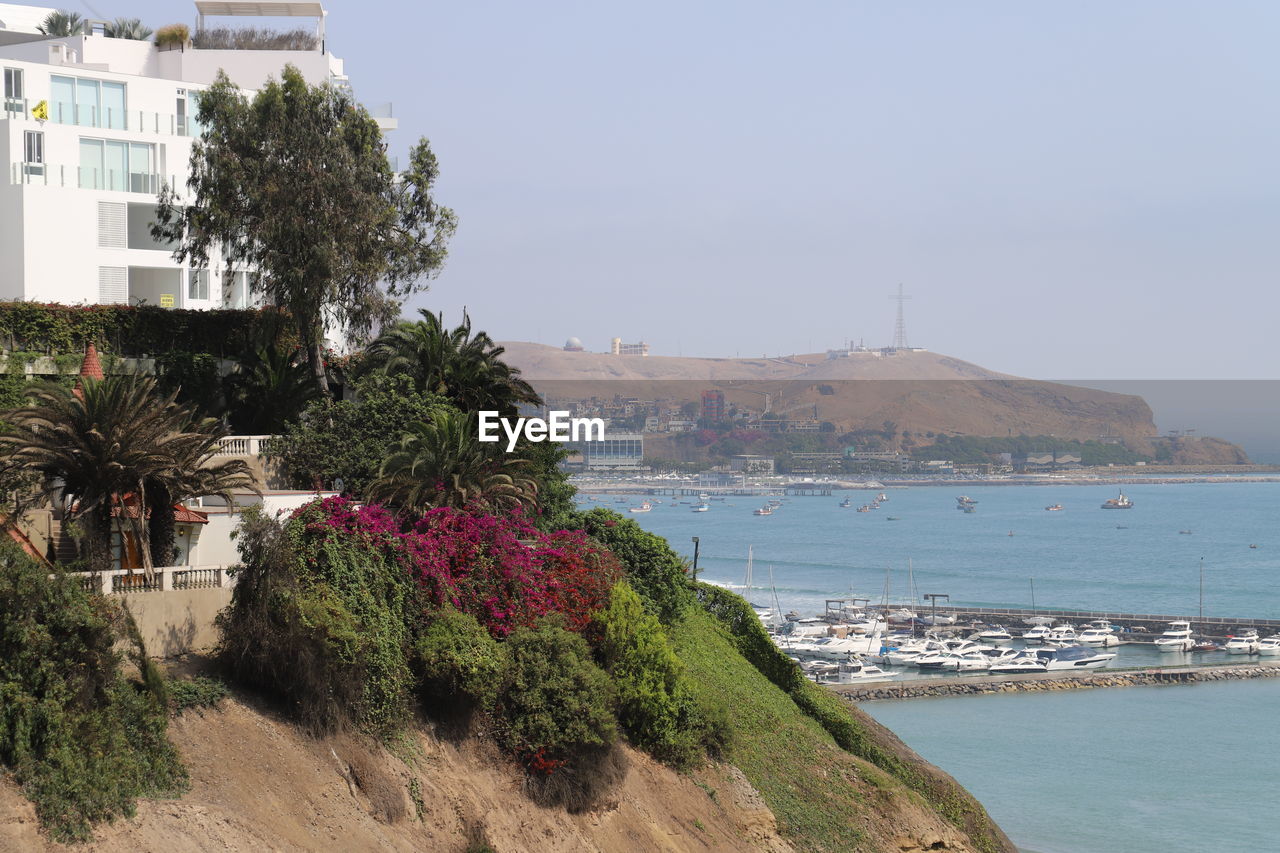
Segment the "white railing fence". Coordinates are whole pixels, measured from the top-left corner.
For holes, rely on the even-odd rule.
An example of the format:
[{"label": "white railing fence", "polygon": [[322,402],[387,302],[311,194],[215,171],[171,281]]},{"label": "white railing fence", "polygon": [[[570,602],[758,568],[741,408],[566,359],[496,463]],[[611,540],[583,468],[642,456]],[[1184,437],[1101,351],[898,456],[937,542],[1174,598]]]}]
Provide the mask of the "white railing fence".
[{"label": "white railing fence", "polygon": [[225,565],[181,566],[155,567],[150,580],[142,569],[114,569],[103,573],[86,572],[76,573],[86,590],[99,592],[105,595],[113,595],[227,587],[231,585],[231,578],[227,573]]}]

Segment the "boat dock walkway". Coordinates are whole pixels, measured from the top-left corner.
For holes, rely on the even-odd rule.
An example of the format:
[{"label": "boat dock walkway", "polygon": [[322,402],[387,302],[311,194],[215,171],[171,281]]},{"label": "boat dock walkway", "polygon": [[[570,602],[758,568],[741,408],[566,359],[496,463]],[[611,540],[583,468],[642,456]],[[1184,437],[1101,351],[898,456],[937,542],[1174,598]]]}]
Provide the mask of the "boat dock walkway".
[{"label": "boat dock walkway", "polygon": [[[1261,637],[1280,633],[1280,619],[1146,614],[1106,611],[974,607],[959,606],[946,609],[945,613],[955,616],[960,623],[999,623],[1015,629],[1025,626],[1028,617],[1043,617],[1076,623],[1105,619],[1127,630],[1119,636],[1126,642],[1151,642],[1174,621],[1189,621],[1195,635],[1221,637],[1248,630],[1256,630]],[[928,616],[928,609],[922,609],[919,615]]]},{"label": "boat dock walkway", "polygon": [[823,685],[850,702],[878,700],[1020,692],[1038,692],[1105,687],[1202,683],[1229,680],[1280,677],[1280,663],[1251,663],[1172,667],[1156,667],[1129,669],[1096,669],[1077,671],[1057,671],[1013,675],[959,676],[898,682],[888,681],[879,682]]}]

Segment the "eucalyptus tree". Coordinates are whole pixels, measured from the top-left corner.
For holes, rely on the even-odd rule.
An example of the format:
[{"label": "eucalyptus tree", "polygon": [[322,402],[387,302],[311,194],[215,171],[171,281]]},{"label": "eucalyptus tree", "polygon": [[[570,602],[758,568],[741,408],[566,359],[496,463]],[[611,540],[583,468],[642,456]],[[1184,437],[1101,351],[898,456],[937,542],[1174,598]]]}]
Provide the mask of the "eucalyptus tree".
[{"label": "eucalyptus tree", "polygon": [[291,313],[306,351],[313,380],[320,394],[330,394],[323,352],[326,330],[338,330],[357,341],[398,314],[398,299],[419,290],[442,268],[457,221],[453,211],[434,202],[433,192],[440,168],[427,140],[421,139],[410,151],[407,169],[397,174],[390,166],[378,125],[348,93],[329,84],[310,86],[296,67],[288,65],[278,80],[270,80],[251,100],[223,74],[200,96],[197,120],[205,132],[193,143],[186,194],[169,185],[161,191],[153,236],[176,244],[175,258],[194,267],[206,267],[214,253],[260,272],[253,279],[255,291]]}]

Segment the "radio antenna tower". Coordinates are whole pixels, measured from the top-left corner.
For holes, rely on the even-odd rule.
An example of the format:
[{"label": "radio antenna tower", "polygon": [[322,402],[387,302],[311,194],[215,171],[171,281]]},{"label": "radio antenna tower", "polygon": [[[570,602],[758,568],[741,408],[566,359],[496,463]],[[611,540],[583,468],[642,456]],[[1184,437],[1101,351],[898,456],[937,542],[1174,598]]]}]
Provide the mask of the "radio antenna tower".
[{"label": "radio antenna tower", "polygon": [[909,348],[906,332],[904,313],[904,301],[910,301],[912,297],[904,294],[901,282],[896,295],[891,295],[889,298],[897,301],[898,305],[893,344],[894,349],[903,350]]}]

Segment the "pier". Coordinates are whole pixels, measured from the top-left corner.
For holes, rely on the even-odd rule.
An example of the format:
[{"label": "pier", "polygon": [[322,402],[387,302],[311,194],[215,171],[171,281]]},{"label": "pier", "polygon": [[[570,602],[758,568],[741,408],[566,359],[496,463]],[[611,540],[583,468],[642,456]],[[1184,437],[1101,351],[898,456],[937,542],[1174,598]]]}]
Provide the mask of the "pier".
[{"label": "pier", "polygon": [[1173,621],[1190,621],[1194,635],[1219,639],[1248,630],[1256,630],[1261,637],[1280,633],[1280,619],[1175,615],[1165,614],[1139,614],[1128,612],[1076,610],[969,607],[947,608],[946,614],[956,616],[958,626],[938,626],[943,629],[978,623],[999,623],[1011,628],[1026,624],[1025,619],[1031,617],[1044,617],[1076,623],[1105,619],[1126,630],[1119,636],[1124,643],[1151,642]]},{"label": "pier", "polygon": [[1230,680],[1280,677],[1280,663],[1251,663],[1129,669],[1098,669],[1078,671],[1055,671],[1014,675],[956,676],[896,683],[891,681],[862,684],[829,684],[823,685],[847,701],[854,702],[881,700],[1023,692],[1042,692],[1079,689],[1152,685],[1191,684]]}]

